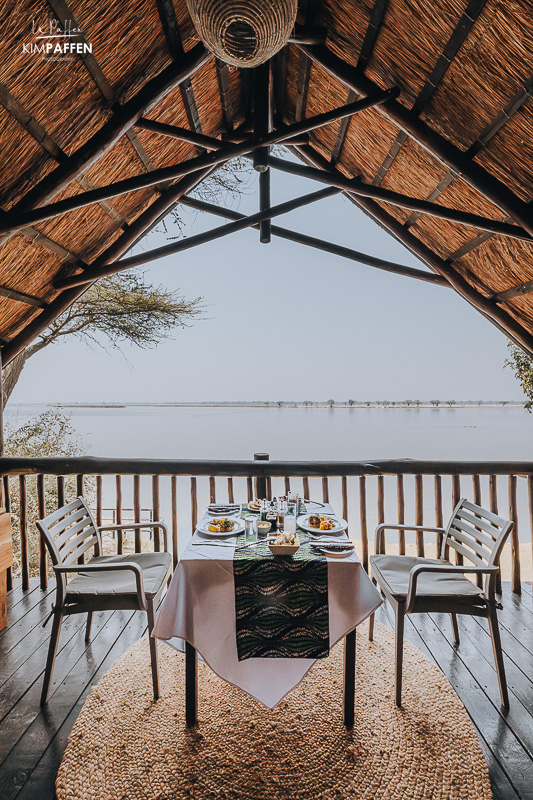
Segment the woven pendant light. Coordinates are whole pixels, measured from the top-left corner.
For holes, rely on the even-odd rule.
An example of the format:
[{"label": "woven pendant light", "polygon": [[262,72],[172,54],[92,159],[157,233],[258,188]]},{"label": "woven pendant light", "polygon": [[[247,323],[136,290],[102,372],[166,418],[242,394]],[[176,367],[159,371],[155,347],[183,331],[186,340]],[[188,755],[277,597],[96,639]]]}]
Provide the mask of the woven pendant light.
[{"label": "woven pendant light", "polygon": [[295,23],[298,0],[186,0],[189,12],[198,33],[207,48],[217,57],[225,63],[241,67],[254,67],[266,61],[281,49],[289,38]]}]

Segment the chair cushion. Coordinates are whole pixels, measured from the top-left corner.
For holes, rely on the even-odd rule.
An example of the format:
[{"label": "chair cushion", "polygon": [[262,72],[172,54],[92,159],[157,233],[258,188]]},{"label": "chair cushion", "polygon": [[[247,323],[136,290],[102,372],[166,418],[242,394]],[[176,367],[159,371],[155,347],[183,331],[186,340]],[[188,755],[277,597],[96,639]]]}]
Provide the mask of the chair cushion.
[{"label": "chair cushion", "polygon": [[[69,581],[67,585],[67,598],[73,600],[79,597],[89,595],[109,595],[114,596],[121,595],[136,595],[136,579],[133,571],[125,570],[108,570],[100,572],[92,571],[76,573]],[[141,568],[145,593],[148,597],[153,596],[158,592],[170,571],[171,565],[171,555],[165,552],[119,555],[94,557],[87,563],[95,564],[131,563],[136,564]]]},{"label": "chair cushion", "polygon": [[[486,601],[482,590],[466,577],[459,574],[433,573],[422,573],[417,580],[415,611],[427,611],[465,613],[475,613],[475,609],[482,610],[486,609]],[[445,565],[452,566],[449,561],[410,556],[382,555],[370,556],[371,569],[379,584],[388,591],[396,600],[405,601],[408,591],[409,575],[412,568],[419,565]]]}]

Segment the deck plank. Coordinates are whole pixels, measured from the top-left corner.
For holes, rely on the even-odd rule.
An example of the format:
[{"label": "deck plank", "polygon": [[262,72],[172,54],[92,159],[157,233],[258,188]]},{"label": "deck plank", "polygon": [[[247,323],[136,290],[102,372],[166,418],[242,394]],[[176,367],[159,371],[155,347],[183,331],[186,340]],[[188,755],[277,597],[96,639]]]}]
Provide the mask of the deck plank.
[{"label": "deck plank", "polygon": [[[12,613],[8,618],[8,626],[0,636],[0,718],[4,717],[0,732],[0,797],[4,800],[55,800],[55,777],[72,727],[91,689],[122,653],[146,631],[146,617],[140,612],[101,612],[94,617],[92,642],[87,646],[83,638],[84,617],[67,617],[64,622],[49,703],[46,709],[40,710],[39,698],[49,631],[41,627],[53,597],[50,592],[42,592],[37,581],[33,580],[29,590],[23,592],[17,583],[9,598]],[[502,712],[488,631],[484,620],[460,617],[461,644],[457,650],[454,646],[448,617],[441,615],[413,615],[407,619],[406,637],[443,670],[459,695],[472,719],[489,768],[495,800],[533,800],[533,596],[530,585],[525,585],[521,597],[512,594],[506,585],[503,590],[504,609],[500,615],[511,701],[510,712]],[[393,628],[391,610],[385,604],[375,615],[379,621]]]}]

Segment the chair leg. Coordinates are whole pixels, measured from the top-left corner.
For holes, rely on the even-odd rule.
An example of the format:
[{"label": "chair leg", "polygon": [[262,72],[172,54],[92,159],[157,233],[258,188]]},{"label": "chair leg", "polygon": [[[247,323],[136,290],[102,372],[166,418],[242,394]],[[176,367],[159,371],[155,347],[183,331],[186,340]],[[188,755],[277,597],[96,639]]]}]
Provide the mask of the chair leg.
[{"label": "chair leg", "polygon": [[89,642],[90,640],[91,629],[93,614],[93,612],[88,612],[87,616],[87,620],[85,634],[85,642]]},{"label": "chair leg", "polygon": [[40,703],[42,707],[47,703],[50,684],[53,671],[62,622],[62,614],[61,610],[54,611],[51,635],[43,684]]},{"label": "chair leg", "polygon": [[[369,641],[373,642],[374,629],[374,625],[375,615],[376,614],[372,613],[369,618]],[[374,585],[377,585],[376,582],[375,578],[371,578]]]},{"label": "chair leg", "polygon": [[452,626],[454,638],[454,642],[455,646],[459,646],[460,642],[459,631],[458,627],[457,616],[454,612],[450,614]]},{"label": "chair leg", "polygon": [[488,619],[491,638],[501,698],[501,703],[504,708],[509,708],[509,701],[506,677],[503,657],[502,648],[496,609],[492,607],[489,611]]},{"label": "chair leg", "polygon": [[395,702],[398,707],[401,707],[402,680],[403,658],[404,618],[405,620],[404,607],[398,604],[395,607]]},{"label": "chair leg", "polygon": [[155,623],[155,612],[153,598],[148,601],[147,615],[148,613],[148,629],[151,664],[154,700],[157,701],[159,698],[159,677],[158,670],[157,647],[157,643],[152,633]]}]

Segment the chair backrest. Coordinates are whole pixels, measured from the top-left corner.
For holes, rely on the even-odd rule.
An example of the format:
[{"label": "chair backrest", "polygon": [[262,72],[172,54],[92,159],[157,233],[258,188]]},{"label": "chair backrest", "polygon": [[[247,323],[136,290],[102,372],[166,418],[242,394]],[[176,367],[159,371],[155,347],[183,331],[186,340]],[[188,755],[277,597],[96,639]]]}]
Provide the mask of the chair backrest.
[{"label": "chair backrest", "polygon": [[499,516],[463,498],[456,507],[446,529],[446,534],[443,540],[441,556],[443,558],[447,546],[451,548],[477,566],[499,566],[500,555],[506,540],[513,527],[514,523]]},{"label": "chair backrest", "polygon": [[68,505],[64,506],[43,519],[36,522],[37,526],[44,538],[54,565],[67,565],[76,564],[79,557],[91,548],[95,548],[96,555],[101,555],[102,551],[101,535],[97,527],[92,514],[83,498],[78,497]]}]

